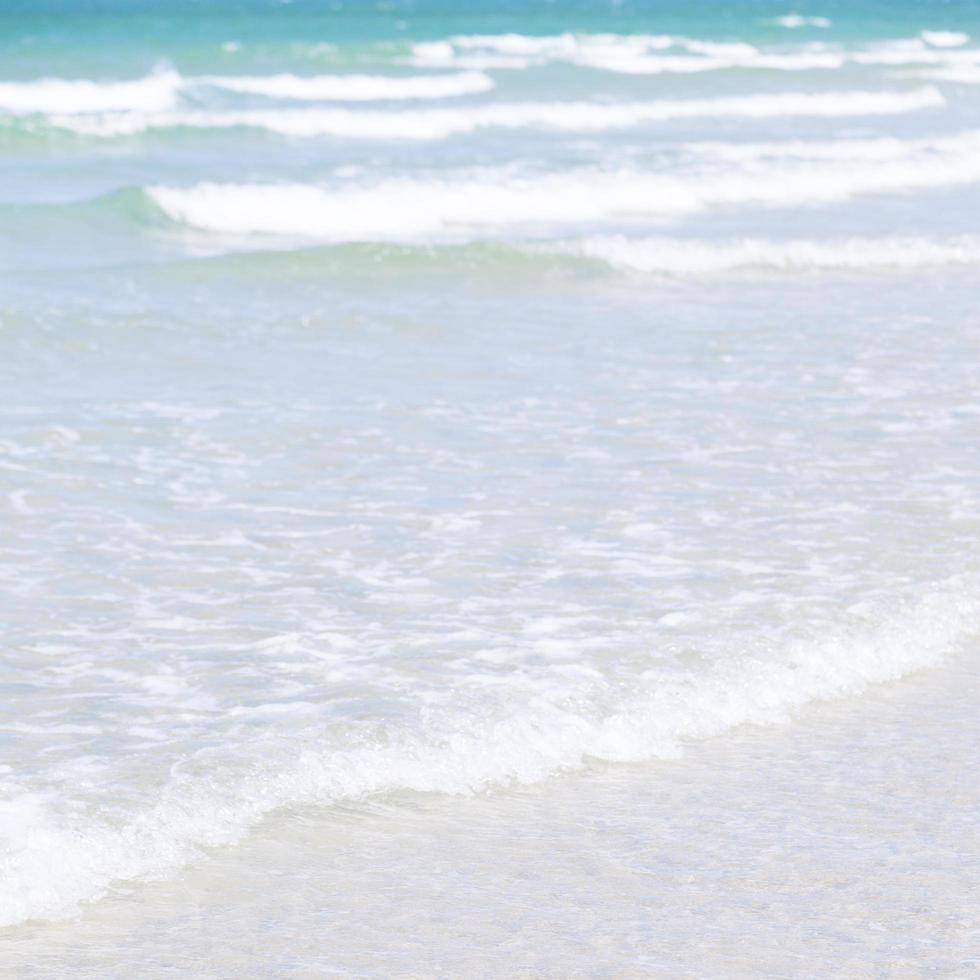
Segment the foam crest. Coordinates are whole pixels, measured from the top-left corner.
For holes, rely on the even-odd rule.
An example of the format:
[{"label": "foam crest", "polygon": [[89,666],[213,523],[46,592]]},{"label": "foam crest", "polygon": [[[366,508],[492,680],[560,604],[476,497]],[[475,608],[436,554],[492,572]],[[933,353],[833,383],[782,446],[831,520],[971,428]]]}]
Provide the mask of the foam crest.
[{"label": "foam crest", "polygon": [[182,94],[208,88],[281,99],[308,101],[359,101],[444,99],[491,91],[494,81],[484,73],[472,71],[426,76],[324,75],[305,77],[288,74],[245,76],[207,76],[185,78],[175,71],[163,71],[138,80],[102,82],[86,80],[43,79],[29,82],[0,82],[0,111],[17,114],[54,114],[62,118],[94,113],[125,112],[144,114],[164,112],[175,108]]},{"label": "foam crest", "polygon": [[968,43],[970,39],[970,35],[960,32],[924,30],[919,35],[926,43],[935,47],[960,47]]},{"label": "foam crest", "polygon": [[833,52],[812,51],[782,54],[765,54],[757,52],[725,56],[709,55],[700,57],[661,55],[641,55],[625,56],[619,51],[585,50],[576,61],[583,66],[621,74],[650,75],[669,73],[694,73],[742,68],[758,70],[789,71],[825,70],[837,69],[845,65],[845,57],[841,54]]},{"label": "foam crest", "polygon": [[967,131],[956,136],[905,140],[894,137],[822,141],[789,140],[754,143],[735,143],[707,142],[691,144],[690,148],[700,155],[740,163],[764,160],[837,161],[855,163],[873,161],[896,161],[930,153],[954,155],[969,151],[978,145],[980,133]]},{"label": "foam crest", "polygon": [[710,242],[660,238],[632,239],[621,236],[591,238],[557,247],[559,251],[601,261],[616,270],[674,276],[687,276],[744,271],[805,272],[809,271],[914,269],[935,266],[980,264],[980,238],[966,236],[943,241],[920,238],[842,239],[823,241],[794,240],[781,242],[746,239],[732,242]]},{"label": "foam crest", "polygon": [[413,45],[411,63],[429,67],[510,68],[519,69],[552,62],[565,62],[585,67],[625,74],[689,73],[739,68],[787,71],[840,68],[845,62],[845,56],[838,52],[810,50],[767,53],[743,41],[712,41],[678,36],[660,35],[566,34],[549,36],[501,35],[458,36],[442,41]]},{"label": "foam crest", "polygon": [[888,614],[859,614],[853,629],[770,652],[745,648],[693,672],[662,672],[652,664],[633,687],[628,700],[603,711],[610,689],[595,678],[570,684],[562,697],[540,695],[480,723],[466,712],[429,723],[420,732],[388,731],[375,744],[332,746],[329,736],[264,741],[236,747],[235,767],[215,770],[213,758],[200,776],[190,767],[177,771],[151,807],[109,817],[58,818],[41,797],[28,795],[6,801],[0,809],[0,925],[68,915],[81,903],[103,896],[113,882],[161,876],[202,857],[201,848],[236,843],[265,816],[287,806],[324,805],[402,791],[466,794],[509,783],[531,783],[583,765],[590,759],[633,761],[676,756],[686,741],[716,737],[743,723],[770,724],[788,721],[795,710],[814,701],[853,696],[869,686],[935,665],[975,634],[980,620],[980,581],[963,575],[940,584]]},{"label": "foam crest", "polygon": [[605,104],[590,102],[541,102],[503,103],[454,109],[426,109],[403,111],[357,111],[346,109],[195,111],[156,114],[128,113],[113,115],[52,117],[51,123],[80,134],[103,137],[130,135],[154,129],[185,128],[210,129],[249,127],[295,137],[331,136],[375,140],[438,140],[483,129],[547,129],[585,132],[620,129],[673,120],[703,118],[847,117],[901,114],[941,106],[945,100],[937,88],[931,86],[903,92],[782,93],[715,98]]},{"label": "foam crest", "polygon": [[481,72],[469,71],[453,74],[418,76],[341,75],[323,75],[304,77],[288,74],[261,76],[210,76],[198,79],[201,84],[236,92],[276,98],[315,101],[361,101],[442,99],[486,92],[495,87],[492,78]]},{"label": "foam crest", "polygon": [[829,18],[821,16],[806,16],[794,13],[775,18],[774,23],[788,29],[796,29],[810,27],[825,29],[831,27],[832,23]]},{"label": "foam crest", "polygon": [[980,50],[975,48],[951,49],[951,45],[937,45],[934,41],[930,42],[923,38],[893,41],[872,45],[848,55],[849,60],[859,65],[897,67],[922,65],[954,68],[980,64]]},{"label": "foam crest", "polygon": [[204,184],[185,188],[149,187],[148,195],[172,220],[215,233],[233,235],[277,235],[328,241],[401,240],[465,234],[478,229],[562,224],[644,216],[692,213],[718,207],[746,205],[776,207],[814,205],[845,200],[858,194],[907,192],[980,181],[979,134],[967,134],[942,146],[910,147],[906,155],[884,160],[773,161],[736,173],[676,175],[632,171],[579,171],[518,178],[495,170],[440,180],[394,179],[368,185],[321,187],[312,185]]},{"label": "foam crest", "polygon": [[961,68],[941,68],[920,73],[920,77],[925,77],[933,80],[961,84],[980,84],[980,65],[975,67],[965,66]]},{"label": "foam crest", "polygon": [[17,114],[46,113],[73,114],[127,110],[143,112],[157,112],[173,108],[183,81],[177,72],[165,71],[134,81],[99,82],[88,80],[43,79],[30,82],[0,82],[0,110]]},{"label": "foam crest", "polygon": [[[410,63],[427,67],[483,69],[496,68],[522,69],[558,61],[603,71],[631,75],[681,74],[733,70],[792,72],[837,70],[851,64],[874,66],[977,64],[980,51],[964,48],[971,38],[961,32],[924,30],[916,37],[876,42],[853,48],[826,44],[809,44],[762,49],[742,41],[713,41],[666,35],[567,34],[546,36],[502,35],[461,36],[413,45]],[[828,19],[793,14],[776,20],[782,27],[830,27]]]}]

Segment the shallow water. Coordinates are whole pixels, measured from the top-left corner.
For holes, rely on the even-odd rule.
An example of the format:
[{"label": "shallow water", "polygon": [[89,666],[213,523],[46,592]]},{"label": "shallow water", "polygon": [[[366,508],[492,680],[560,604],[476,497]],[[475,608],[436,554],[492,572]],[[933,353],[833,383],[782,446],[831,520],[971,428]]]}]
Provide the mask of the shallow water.
[{"label": "shallow water", "polygon": [[466,799],[409,794],[328,808],[292,808],[267,819],[240,847],[215,851],[195,869],[167,881],[123,889],[73,922],[19,927],[7,933],[6,960],[24,977],[78,976],[377,976],[811,976],[830,972],[858,976],[969,976],[977,970],[980,942],[976,900],[980,863],[976,842],[977,782],[971,776],[978,733],[976,660],[809,709],[790,727],[747,729],[691,748],[682,760],[618,766],[593,764],[581,774]]},{"label": "shallow water", "polygon": [[[130,6],[60,2],[4,12],[0,90],[0,566],[6,644],[0,674],[0,917],[24,963],[50,940],[44,971],[71,967],[70,929],[92,937],[162,901],[169,943],[185,943],[173,920],[197,876],[217,875],[243,935],[263,909],[253,875],[304,865],[312,840],[384,814],[371,848],[415,834],[459,834],[459,814],[479,811],[492,837],[519,822],[524,789],[553,815],[507,866],[535,868],[551,834],[573,854],[575,798],[601,812],[623,762],[631,793],[709,776],[678,756],[704,738],[737,755],[745,723],[793,725],[809,703],[842,699],[857,720],[883,684],[934,669],[932,685],[957,693],[943,663],[970,674],[980,620],[980,416],[977,293],[980,8],[958,3],[926,18],[918,7],[834,5],[800,14],[772,5],[552,7],[545,16],[506,7],[316,8],[311,3]],[[347,913],[349,945],[301,954],[291,970],[385,971],[361,946],[384,912],[367,898]],[[391,948],[398,971],[508,973],[433,936],[444,964]],[[848,757],[823,760],[801,784],[845,812]],[[971,730],[961,691],[935,785],[954,785]],[[704,799],[677,801],[689,847],[704,839]],[[609,969],[622,969],[645,940],[625,941],[620,908],[601,943],[622,944]],[[437,916],[445,869],[409,873]],[[572,945],[551,961],[513,960],[521,968],[566,973],[575,966]],[[723,970],[722,960],[649,961],[660,972]],[[504,884],[488,878],[473,902],[493,918]],[[627,833],[656,839],[666,811],[656,806]],[[844,965],[855,940],[843,925],[839,947],[825,934],[827,960]],[[270,925],[279,948],[309,912]],[[301,900],[311,908],[338,884],[318,878]],[[937,855],[924,824],[915,839],[924,869]],[[761,812],[768,806],[761,776],[741,786]],[[887,766],[902,726],[867,765]],[[961,970],[969,957],[961,950],[929,964]],[[90,969],[127,970],[125,952]]]}]

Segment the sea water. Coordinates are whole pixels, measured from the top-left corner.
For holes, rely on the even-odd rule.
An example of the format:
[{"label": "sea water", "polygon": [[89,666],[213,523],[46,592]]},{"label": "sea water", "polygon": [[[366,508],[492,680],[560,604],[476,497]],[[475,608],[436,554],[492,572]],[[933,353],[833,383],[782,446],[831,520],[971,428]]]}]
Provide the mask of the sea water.
[{"label": "sea water", "polygon": [[853,2],[354,2],[8,0],[0,6],[0,956],[14,976],[629,975],[795,975],[967,975],[977,966],[976,645],[980,614],[980,5]]}]

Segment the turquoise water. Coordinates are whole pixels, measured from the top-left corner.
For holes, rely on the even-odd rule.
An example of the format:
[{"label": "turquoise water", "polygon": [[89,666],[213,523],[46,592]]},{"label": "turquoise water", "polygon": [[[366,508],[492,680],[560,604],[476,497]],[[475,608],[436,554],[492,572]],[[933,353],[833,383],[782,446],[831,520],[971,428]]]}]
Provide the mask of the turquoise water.
[{"label": "turquoise water", "polygon": [[[876,975],[894,954],[914,972],[966,975],[974,964],[968,909],[936,923],[914,908],[964,901],[976,852],[921,787],[955,786],[975,727],[968,704],[980,610],[980,422],[977,291],[980,262],[980,5],[973,3],[269,3],[7,2],[0,7],[0,614],[0,924],[11,961],[22,976],[168,975],[170,962],[195,975],[496,975],[654,972],[664,975],[812,975],[806,952],[818,932],[822,961],[852,976]],[[897,792],[918,816],[861,853],[913,855],[868,896],[854,877],[847,829],[856,770],[882,798]],[[911,690],[909,734],[850,748],[849,733],[898,680]],[[769,793],[764,760],[805,766],[804,737],[816,761],[801,781],[842,829],[837,837],[808,823],[807,799]],[[522,901],[562,909],[563,932],[525,932],[507,900],[514,877],[543,883]],[[710,752],[726,760],[745,806],[714,836]],[[934,722],[913,691],[928,668],[933,691],[951,692],[944,764],[930,748]],[[666,955],[672,941],[692,950],[710,920],[717,950],[749,936],[765,954],[732,960]],[[506,875],[466,840],[467,813],[506,851]],[[576,796],[603,837],[603,864],[589,865]],[[760,921],[774,889],[821,900]],[[755,873],[750,850],[816,858]],[[500,923],[512,923],[509,960],[472,952],[499,941]],[[434,856],[441,834],[468,872],[459,878]],[[528,808],[549,814],[533,842],[518,834]],[[433,924],[465,905],[466,929],[441,934]],[[816,701],[838,747],[820,756]],[[218,922],[211,952],[190,921]],[[567,937],[604,916],[584,947]],[[315,942],[317,916],[330,918],[329,944]],[[395,902],[406,932],[385,934]],[[552,854],[569,855],[561,889]],[[719,867],[742,883],[719,891]]]}]

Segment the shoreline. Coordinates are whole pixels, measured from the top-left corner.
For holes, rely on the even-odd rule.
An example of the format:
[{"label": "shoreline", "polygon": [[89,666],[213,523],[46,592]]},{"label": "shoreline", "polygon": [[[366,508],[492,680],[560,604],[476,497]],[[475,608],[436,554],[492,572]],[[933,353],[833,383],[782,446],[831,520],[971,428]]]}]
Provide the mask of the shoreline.
[{"label": "shoreline", "polygon": [[961,974],[975,965],[980,931],[967,913],[980,882],[980,847],[969,845],[980,803],[980,790],[966,779],[980,731],[974,705],[980,690],[980,661],[964,654],[947,665],[870,689],[861,697],[809,706],[789,725],[743,728],[689,748],[680,760],[597,766],[541,784],[469,798],[421,796],[283,814],[266,821],[249,839],[169,881],[131,886],[64,923],[30,923],[7,931],[4,958],[23,978],[131,976],[162,977],[192,972],[195,977],[347,975],[622,975],[633,970],[656,976],[810,975],[813,963],[854,976],[878,975],[882,970]]}]

